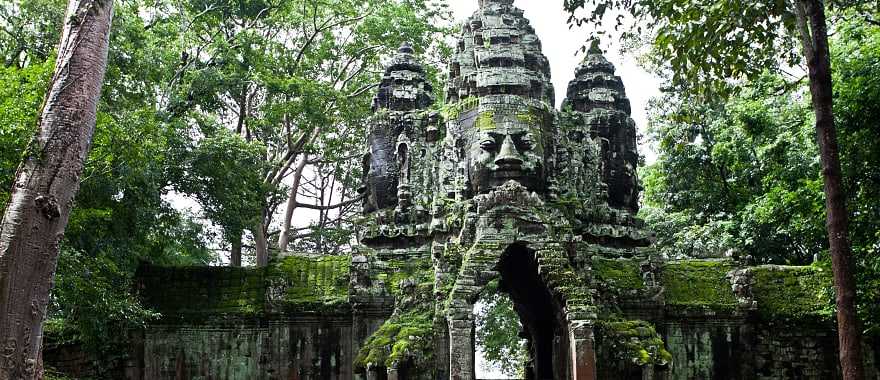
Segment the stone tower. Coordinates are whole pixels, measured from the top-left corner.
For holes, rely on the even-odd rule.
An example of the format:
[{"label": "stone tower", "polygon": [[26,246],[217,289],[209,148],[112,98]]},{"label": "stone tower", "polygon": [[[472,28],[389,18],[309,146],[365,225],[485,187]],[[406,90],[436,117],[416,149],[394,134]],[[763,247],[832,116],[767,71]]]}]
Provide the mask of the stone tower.
[{"label": "stone tower", "polygon": [[640,189],[636,172],[639,158],[637,150],[637,132],[635,124],[630,116],[631,110],[621,77],[614,75],[616,69],[603,55],[598,46],[598,40],[594,40],[583,61],[576,70],[575,77],[569,84],[566,99],[563,104],[563,110],[573,110],[588,129],[591,137],[599,142],[600,149],[602,181],[608,186],[608,202],[612,207],[625,209],[635,213],[638,209],[638,196]]},{"label": "stone tower", "polygon": [[[394,304],[394,313],[365,344],[358,359],[366,373],[433,373],[439,378],[474,379],[474,305],[493,281],[514,300],[532,356],[527,371],[535,379],[595,379],[597,371],[593,328],[601,310],[589,274],[589,257],[646,257],[651,235],[634,216],[638,188],[634,180],[636,162],[635,131],[620,79],[600,53],[592,50],[571,84],[565,112],[555,110],[549,65],[533,28],[512,0],[481,0],[479,9],[464,22],[449,68],[446,104],[434,113],[413,106],[402,112],[378,109],[370,124],[367,185],[368,203],[363,224],[355,298]],[[401,334],[401,324],[427,335],[419,340]],[[399,128],[385,127],[386,114],[409,123]],[[648,359],[662,362],[663,347],[654,347]],[[384,344],[390,340],[409,349],[386,352]],[[652,329],[645,329],[637,338],[653,339]],[[377,99],[387,98],[384,82]],[[393,72],[397,58],[387,71]],[[388,142],[396,139],[395,149]]]},{"label": "stone tower", "polygon": [[364,156],[364,186],[362,190],[365,194],[363,209],[367,212],[396,207],[406,207],[409,201],[407,187],[408,143],[415,134],[419,133],[422,126],[419,113],[433,104],[433,89],[427,80],[424,68],[414,57],[412,47],[404,43],[394,56],[386,69],[373,103],[374,116],[368,122],[368,151]]}]

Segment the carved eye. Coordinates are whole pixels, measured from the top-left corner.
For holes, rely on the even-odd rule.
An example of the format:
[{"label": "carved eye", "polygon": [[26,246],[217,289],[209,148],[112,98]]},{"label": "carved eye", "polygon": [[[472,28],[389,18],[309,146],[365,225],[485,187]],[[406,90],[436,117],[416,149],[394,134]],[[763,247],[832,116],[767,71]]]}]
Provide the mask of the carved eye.
[{"label": "carved eye", "polygon": [[487,140],[483,140],[480,144],[481,148],[485,150],[490,151],[494,149],[496,145],[495,141],[491,139],[485,139]]},{"label": "carved eye", "polygon": [[531,150],[534,146],[534,142],[531,136],[529,135],[523,135],[520,139],[520,145],[523,150]]}]

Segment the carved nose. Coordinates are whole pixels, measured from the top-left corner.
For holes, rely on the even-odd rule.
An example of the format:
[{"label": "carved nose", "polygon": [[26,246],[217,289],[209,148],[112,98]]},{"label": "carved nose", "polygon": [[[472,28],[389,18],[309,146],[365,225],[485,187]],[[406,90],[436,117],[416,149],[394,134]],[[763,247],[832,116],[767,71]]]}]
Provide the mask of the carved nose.
[{"label": "carved nose", "polygon": [[501,146],[499,153],[496,158],[494,162],[496,165],[503,166],[520,166],[523,162],[520,156],[516,150],[513,142],[511,136],[507,135],[505,138]]}]

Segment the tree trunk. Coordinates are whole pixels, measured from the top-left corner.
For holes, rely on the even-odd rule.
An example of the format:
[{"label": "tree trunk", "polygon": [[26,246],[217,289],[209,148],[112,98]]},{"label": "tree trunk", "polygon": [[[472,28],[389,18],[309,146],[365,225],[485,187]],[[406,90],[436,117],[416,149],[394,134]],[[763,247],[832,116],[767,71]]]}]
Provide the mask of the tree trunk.
[{"label": "tree trunk", "polygon": [[282,227],[279,236],[279,249],[282,255],[288,251],[288,247],[290,240],[290,231],[292,223],[292,217],[294,212],[297,207],[297,197],[304,169],[308,161],[308,155],[303,155],[298,164],[295,170],[292,184],[288,198],[284,217],[282,221]]},{"label": "tree trunk", "polygon": [[265,232],[263,223],[258,223],[254,228],[253,232],[256,255],[256,267],[264,267],[268,266],[269,257],[268,246],[268,241]]},{"label": "tree trunk", "polygon": [[827,216],[826,225],[828,234],[836,296],[839,348],[839,358],[844,380],[864,380],[864,369],[861,352],[861,331],[856,311],[855,298],[856,293],[851,250],[848,234],[848,213],[842,183],[842,174],[839,157],[839,152],[833,115],[833,92],[830,55],[823,1],[818,0],[800,0],[796,6],[802,5],[804,8],[796,9],[804,52],[807,62],[817,138],[822,167]]},{"label": "tree trunk", "polygon": [[45,315],[58,257],[59,247],[91,142],[95,126],[98,101],[106,67],[113,0],[71,0],[68,7],[54,72],[39,120],[39,130],[30,144],[27,154],[17,172],[10,200],[0,225],[0,346],[0,379],[42,379],[42,322]]},{"label": "tree trunk", "polygon": [[240,232],[231,236],[231,244],[230,265],[233,267],[241,267],[242,241],[242,235]]}]

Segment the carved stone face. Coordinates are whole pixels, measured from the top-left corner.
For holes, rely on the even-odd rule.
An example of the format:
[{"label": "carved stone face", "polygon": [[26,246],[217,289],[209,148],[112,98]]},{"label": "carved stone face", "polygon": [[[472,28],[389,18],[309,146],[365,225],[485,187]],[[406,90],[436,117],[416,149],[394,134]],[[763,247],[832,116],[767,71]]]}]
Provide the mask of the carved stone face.
[{"label": "carved stone face", "polygon": [[542,129],[537,123],[525,121],[513,114],[484,114],[479,116],[467,139],[468,174],[471,191],[475,194],[486,193],[510,180],[515,180],[530,190],[541,193],[545,187],[544,160],[544,137]]}]

